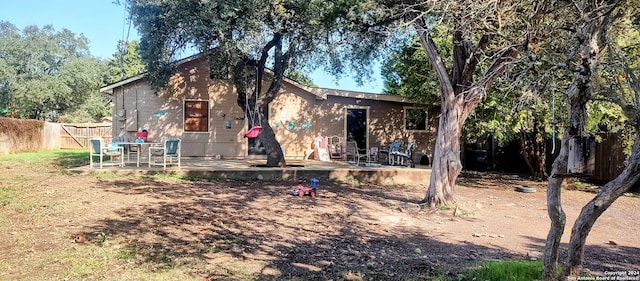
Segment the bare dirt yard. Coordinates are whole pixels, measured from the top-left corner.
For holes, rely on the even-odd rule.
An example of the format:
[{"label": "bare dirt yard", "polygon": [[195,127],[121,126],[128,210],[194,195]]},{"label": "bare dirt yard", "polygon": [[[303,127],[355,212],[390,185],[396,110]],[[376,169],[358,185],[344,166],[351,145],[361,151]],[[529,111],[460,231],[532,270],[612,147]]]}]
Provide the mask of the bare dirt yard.
[{"label": "bare dirt yard", "polygon": [[[428,209],[416,203],[424,196],[426,186],[380,186],[354,182],[343,183],[320,181],[318,198],[296,197],[289,194],[296,184],[291,181],[273,182],[184,180],[171,177],[126,177],[107,174],[93,175],[75,175],[64,172],[64,161],[53,159],[42,165],[37,161],[0,160],[0,280],[206,280],[371,280],[429,280],[433,277],[456,273],[473,264],[486,259],[540,259],[549,225],[546,208],[545,183],[529,181],[516,176],[489,174],[464,174],[456,190],[457,208]],[[621,198],[599,218],[587,241],[585,267],[592,272],[640,270],[639,211],[640,197],[629,195]],[[594,196],[592,192],[569,186],[562,195],[568,222],[563,240],[567,243],[571,227],[582,206]],[[534,193],[514,192],[514,185],[528,185],[539,189]]]}]

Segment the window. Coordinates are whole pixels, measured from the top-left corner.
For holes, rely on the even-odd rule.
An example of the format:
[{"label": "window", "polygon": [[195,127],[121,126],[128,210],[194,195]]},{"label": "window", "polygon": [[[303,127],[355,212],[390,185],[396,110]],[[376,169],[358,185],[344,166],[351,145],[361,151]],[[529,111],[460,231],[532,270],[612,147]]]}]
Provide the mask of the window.
[{"label": "window", "polygon": [[405,118],[405,129],[411,131],[427,131],[427,114],[425,109],[419,108],[404,108]]},{"label": "window", "polygon": [[209,101],[193,101],[185,100],[184,105],[184,132],[208,132]]}]

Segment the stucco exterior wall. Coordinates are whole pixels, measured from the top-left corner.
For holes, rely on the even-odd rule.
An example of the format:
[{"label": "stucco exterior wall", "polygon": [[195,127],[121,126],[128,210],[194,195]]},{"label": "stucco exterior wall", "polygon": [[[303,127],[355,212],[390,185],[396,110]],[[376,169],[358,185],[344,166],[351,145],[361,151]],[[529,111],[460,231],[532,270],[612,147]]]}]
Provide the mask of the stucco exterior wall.
[{"label": "stucco exterior wall", "polygon": [[317,106],[316,96],[305,91],[297,87],[287,83],[282,87],[281,92],[270,105],[269,110],[269,123],[273,129],[279,142],[284,149],[285,157],[291,159],[304,159],[312,150],[312,144],[315,137],[318,133],[322,131],[322,123],[317,122],[316,117],[319,113]]},{"label": "stucco exterior wall", "polygon": [[415,152],[422,152],[431,158],[437,125],[437,112],[429,112],[428,117],[429,130],[423,131],[407,131],[404,127],[404,108],[413,106],[410,104],[376,100],[361,99],[346,97],[329,96],[325,99],[321,99],[309,93],[294,86],[284,87],[282,94],[275,99],[270,108],[270,122],[278,139],[284,147],[287,158],[303,159],[312,149],[313,140],[317,135],[346,137],[346,115],[348,109],[366,109],[368,113],[368,144],[367,148],[376,147],[383,149],[395,140],[401,140],[407,143],[416,139],[417,147]]},{"label": "stucco exterior wall", "polygon": [[[236,103],[237,96],[231,81],[213,80],[209,78],[209,65],[205,59],[199,58],[181,64],[164,89],[157,91],[147,85],[144,78],[136,80],[113,89],[114,112],[113,117],[113,136],[128,136],[133,140],[137,130],[145,129],[149,131],[149,139],[154,142],[169,136],[182,138],[182,156],[190,156],[212,158],[219,154],[224,158],[247,158],[248,141],[243,135],[248,124],[243,111]],[[367,109],[368,123],[367,148],[374,147],[384,148],[397,139],[402,140],[406,143],[415,139],[418,145],[417,150],[426,154],[431,158],[437,125],[437,114],[428,113],[430,129],[420,132],[404,130],[404,109],[409,103],[330,95],[322,96],[308,92],[294,84],[285,82],[280,93],[269,106],[269,122],[284,150],[287,159],[303,159],[311,153],[314,138],[319,135],[326,136],[346,136],[346,113],[349,108]],[[184,132],[184,104],[185,100],[209,101],[209,132]],[[231,128],[226,127],[227,122],[231,122]]]},{"label": "stucco exterior wall", "polygon": [[[133,139],[136,131],[144,129],[149,130],[149,141],[158,141],[165,137],[172,136],[182,138],[182,155],[213,158],[217,154],[229,158],[240,158],[246,156],[246,140],[243,136],[245,125],[244,111],[237,105],[235,93],[231,84],[227,81],[213,80],[209,78],[208,65],[205,60],[195,60],[181,65],[176,74],[172,76],[167,87],[159,91],[155,91],[142,79],[121,88],[114,89],[114,136],[128,136]],[[185,100],[209,101],[209,132],[184,132],[184,104]],[[118,111],[125,109],[125,118],[118,117]],[[231,121],[231,128],[226,128],[226,121]]]}]

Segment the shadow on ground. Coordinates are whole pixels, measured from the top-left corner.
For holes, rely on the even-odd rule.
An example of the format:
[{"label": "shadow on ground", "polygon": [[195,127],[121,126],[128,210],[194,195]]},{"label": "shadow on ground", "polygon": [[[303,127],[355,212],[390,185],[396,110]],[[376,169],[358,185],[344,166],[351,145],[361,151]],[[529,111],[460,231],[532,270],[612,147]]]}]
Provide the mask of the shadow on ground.
[{"label": "shadow on ground", "polygon": [[[258,280],[360,280],[408,280],[443,274],[483,259],[524,259],[500,247],[487,247],[468,242],[447,244],[445,234],[434,235],[425,225],[431,224],[424,220],[438,215],[416,203],[420,195],[409,194],[401,189],[392,189],[371,185],[328,184],[320,183],[319,198],[295,197],[288,194],[295,186],[290,182],[189,182],[185,181],[167,182],[149,179],[144,182],[123,180],[103,180],[95,187],[104,191],[136,197],[136,203],[115,210],[118,216],[97,222],[86,232],[104,232],[111,240],[119,237],[126,240],[126,248],[135,254],[137,263],[153,264],[157,268],[174,268],[195,262],[194,278],[209,277],[221,280],[240,280],[248,276]],[[629,270],[623,262],[626,257],[639,249],[603,248],[587,249],[590,257],[612,259],[612,269]],[[533,247],[542,248],[545,242],[531,238]]]},{"label": "shadow on ground", "polygon": [[[625,272],[638,269],[637,259],[640,248],[617,245],[612,240],[610,244],[594,245],[588,245],[585,247],[584,258],[584,267],[589,270],[601,276],[605,271],[614,272]],[[546,241],[536,237],[529,237],[528,238],[531,242],[530,247],[544,247]],[[567,255],[568,243],[562,243],[560,249],[559,262],[565,262]]]}]

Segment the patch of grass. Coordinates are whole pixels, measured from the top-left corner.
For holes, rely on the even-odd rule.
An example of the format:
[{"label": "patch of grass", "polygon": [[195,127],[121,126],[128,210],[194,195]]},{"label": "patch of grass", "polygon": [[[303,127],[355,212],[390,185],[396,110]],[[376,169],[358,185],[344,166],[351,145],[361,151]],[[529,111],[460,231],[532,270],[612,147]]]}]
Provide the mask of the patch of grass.
[{"label": "patch of grass", "polygon": [[456,206],[452,205],[440,205],[436,207],[438,208],[438,209],[443,211],[447,210],[451,210],[455,209]]},{"label": "patch of grass", "polygon": [[183,177],[172,173],[161,173],[157,174],[145,175],[141,176],[142,179],[159,180],[164,181],[170,180],[168,181],[178,181],[183,180]]},{"label": "patch of grass", "polygon": [[127,176],[120,174],[106,171],[104,172],[94,173],[93,176],[94,178],[99,179],[105,179],[103,180],[110,179],[122,179],[126,177]]},{"label": "patch of grass", "polygon": [[0,211],[0,226],[8,226],[10,222],[9,218],[7,216],[4,212]]},{"label": "patch of grass", "polygon": [[365,275],[363,273],[357,272],[348,271],[343,273],[342,276],[345,280],[354,281],[359,281],[366,280],[365,277]]},{"label": "patch of grass", "polygon": [[128,250],[122,250],[117,253],[117,258],[124,260],[132,260],[136,258],[136,256],[137,252],[135,250],[131,249],[126,249]]},{"label": "patch of grass", "polygon": [[0,206],[5,206],[9,204],[11,202],[15,195],[13,190],[5,187],[1,187],[0,190]]},{"label": "patch of grass", "polygon": [[469,269],[467,272],[458,275],[458,280],[485,280],[494,281],[492,280],[517,281],[538,280],[541,278],[542,270],[542,261],[514,261],[492,260],[485,260],[478,267]]},{"label": "patch of grass", "polygon": [[54,162],[57,166],[63,169],[73,168],[88,165],[89,163],[89,151],[82,149],[83,150],[77,149],[72,150],[62,150],[54,151],[56,156]]},{"label": "patch of grass", "polygon": [[31,211],[36,209],[40,202],[34,199],[26,199],[24,200],[18,200],[11,205],[15,210],[23,212]]},{"label": "patch of grass", "polygon": [[[56,264],[63,267],[58,276],[59,279],[72,280],[100,279],[103,280],[183,280],[187,278],[178,269],[160,269],[151,264],[146,263],[137,265],[135,261],[137,253],[133,250],[129,249],[123,249],[116,240],[115,244],[107,246],[87,245],[80,245],[60,251],[51,253],[45,261],[48,264]],[[134,266],[139,270],[126,270]],[[50,275],[43,279],[51,279]]]},{"label": "patch of grass", "polygon": [[459,218],[471,217],[475,216],[475,212],[469,210],[465,210],[458,208],[455,213],[454,215]]},{"label": "patch of grass", "polygon": [[87,165],[89,161],[89,151],[85,149],[72,149],[70,150],[56,150],[33,152],[27,152],[0,156],[0,162],[14,163],[18,165],[22,164],[27,166],[36,167],[45,167],[57,170],[64,170],[75,167]]}]

